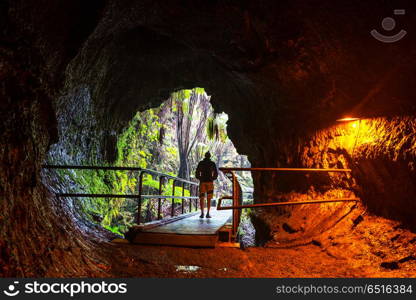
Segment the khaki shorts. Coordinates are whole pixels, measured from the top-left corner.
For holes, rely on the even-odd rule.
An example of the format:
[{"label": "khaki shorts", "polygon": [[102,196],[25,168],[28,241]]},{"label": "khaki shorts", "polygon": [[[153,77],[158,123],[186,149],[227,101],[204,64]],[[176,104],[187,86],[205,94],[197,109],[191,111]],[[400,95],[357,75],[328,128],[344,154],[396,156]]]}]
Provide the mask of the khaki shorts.
[{"label": "khaki shorts", "polygon": [[212,198],[214,190],[214,186],[213,182],[201,182],[199,186],[199,195],[200,197],[204,197],[205,195],[206,192],[209,198],[210,197]]}]

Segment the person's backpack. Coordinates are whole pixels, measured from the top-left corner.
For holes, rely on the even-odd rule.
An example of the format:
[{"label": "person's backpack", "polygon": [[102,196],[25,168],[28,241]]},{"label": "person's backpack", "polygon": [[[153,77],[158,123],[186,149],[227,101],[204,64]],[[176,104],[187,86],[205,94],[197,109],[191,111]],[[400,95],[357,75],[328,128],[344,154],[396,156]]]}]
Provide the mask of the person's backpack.
[{"label": "person's backpack", "polygon": [[196,176],[200,181],[205,182],[210,182],[216,180],[218,177],[218,172],[215,163],[210,160],[202,160],[198,165],[196,173]]},{"label": "person's backpack", "polygon": [[218,173],[216,165],[213,161],[211,165],[212,170],[211,174],[213,174],[212,179],[212,180],[216,180],[218,177]]}]

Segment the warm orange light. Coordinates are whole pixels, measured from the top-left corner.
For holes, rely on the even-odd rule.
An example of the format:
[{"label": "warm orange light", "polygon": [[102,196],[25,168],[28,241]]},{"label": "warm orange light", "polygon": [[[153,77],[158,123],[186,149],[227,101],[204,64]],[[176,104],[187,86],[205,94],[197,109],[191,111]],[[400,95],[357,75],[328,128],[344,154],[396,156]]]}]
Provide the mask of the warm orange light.
[{"label": "warm orange light", "polygon": [[352,156],[355,154],[355,149],[365,144],[370,144],[375,143],[378,138],[378,136],[383,134],[379,128],[374,127],[374,123],[368,119],[355,118],[351,117],[347,117],[336,121],[342,122],[336,127],[337,132],[336,136],[334,136],[332,141],[333,143],[330,147],[335,149],[338,148],[342,148],[347,149]]},{"label": "warm orange light", "polygon": [[352,117],[347,117],[345,118],[338,119],[335,121],[340,122],[344,122],[357,121],[361,119]]}]

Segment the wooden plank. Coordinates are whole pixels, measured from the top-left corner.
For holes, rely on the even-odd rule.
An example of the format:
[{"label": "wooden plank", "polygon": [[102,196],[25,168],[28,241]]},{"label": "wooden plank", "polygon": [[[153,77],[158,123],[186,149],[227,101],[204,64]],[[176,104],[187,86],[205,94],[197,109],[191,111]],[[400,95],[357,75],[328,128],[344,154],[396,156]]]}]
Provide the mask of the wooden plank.
[{"label": "wooden plank", "polygon": [[133,239],[133,243],[144,244],[167,245],[181,246],[196,247],[215,247],[217,240],[217,235],[193,235],[173,234],[155,233],[141,232]]},{"label": "wooden plank", "polygon": [[216,209],[212,208],[210,212],[211,218],[199,218],[199,213],[195,214],[192,216],[174,221],[169,223],[154,227],[148,227],[136,232],[131,240],[133,243],[144,244],[169,245],[178,246],[201,247],[214,247],[218,241],[218,232],[229,220],[231,216],[231,211],[217,211]]},{"label": "wooden plank", "polygon": [[213,217],[209,219],[205,218],[199,218],[199,215],[197,215],[174,222],[146,230],[145,232],[173,234],[196,235],[216,235],[219,229],[225,224],[226,224],[231,215],[231,211],[217,211],[216,209],[211,209],[210,215]]},{"label": "wooden plank", "polygon": [[197,215],[199,216],[200,212],[198,211],[194,212],[188,213],[173,217],[160,220],[153,221],[142,225],[135,225],[134,227],[139,230],[144,231],[160,226],[162,226],[170,223],[175,222],[179,220]]},{"label": "wooden plank", "polygon": [[240,243],[226,242],[218,242],[216,245],[216,247],[231,248],[240,248]]}]

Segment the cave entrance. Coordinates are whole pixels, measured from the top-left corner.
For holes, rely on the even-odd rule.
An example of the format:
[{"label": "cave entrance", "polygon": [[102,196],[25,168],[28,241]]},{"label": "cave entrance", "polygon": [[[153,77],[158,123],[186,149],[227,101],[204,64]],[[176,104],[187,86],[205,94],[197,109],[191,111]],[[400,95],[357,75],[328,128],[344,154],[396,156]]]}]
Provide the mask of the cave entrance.
[{"label": "cave entrance", "polygon": [[[211,104],[211,98],[202,87],[173,92],[160,106],[135,112],[123,128],[114,134],[104,136],[109,143],[103,143],[106,151],[113,149],[112,162],[104,158],[101,162],[97,160],[73,159],[74,151],[69,151],[74,142],[62,142],[52,147],[48,158],[49,164],[62,165],[49,171],[56,172],[49,178],[57,178],[61,196],[72,198],[75,211],[85,220],[101,226],[121,236],[137,223],[146,223],[195,211],[199,206],[197,199],[197,185],[191,182],[198,182],[194,177],[197,164],[204,158],[206,152],[211,152],[211,158],[218,167],[251,167],[247,157],[239,154],[227,133],[228,115],[224,112],[216,112]],[[229,194],[230,180],[220,171],[218,178],[215,182],[215,191],[211,206],[216,206],[219,196]],[[253,198],[253,181],[250,172],[242,172],[238,177],[246,201],[251,202]],[[194,197],[194,203],[184,199],[179,197]],[[64,161],[55,159],[62,156],[66,153]],[[74,161],[75,167],[68,165],[68,161]],[[85,147],[85,152],[91,152],[91,147]],[[110,166],[94,166],[101,165],[106,161]],[[81,169],[75,165],[84,165]]]},{"label": "cave entrance", "polygon": [[[160,106],[137,112],[118,138],[117,145],[117,165],[137,166],[143,168],[150,169],[188,180],[195,180],[194,175],[198,162],[202,160],[206,152],[210,152],[212,161],[219,167],[251,167],[247,156],[239,154],[233,143],[227,134],[228,116],[225,112],[215,112],[210,102],[211,98],[202,87],[175,91]],[[157,220],[159,213],[163,217],[169,215],[172,209],[170,199],[166,199],[161,206],[161,212],[158,212],[157,199],[144,199],[142,206],[142,219],[146,222]],[[112,223],[112,228],[117,227],[122,231],[129,227],[132,222],[132,215],[136,212],[132,203],[121,210]],[[222,195],[229,193],[229,179],[220,171],[218,178],[215,182],[214,196],[211,205],[216,206],[216,200]],[[253,181],[250,173],[239,174],[239,180],[244,193],[244,197],[250,201],[253,197]],[[143,185],[143,194],[157,194],[159,187],[158,179],[150,175],[145,175]],[[183,191],[179,182],[174,192],[178,194],[190,195],[191,191],[187,189]],[[173,193],[171,184],[167,184],[161,191],[169,196]],[[179,212],[183,203],[180,199],[176,199],[175,209]],[[123,186],[134,186],[135,182],[126,178],[127,182]]]}]

